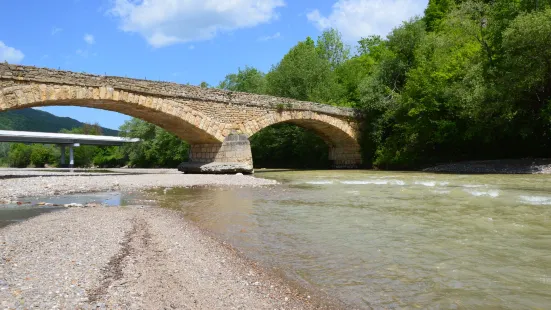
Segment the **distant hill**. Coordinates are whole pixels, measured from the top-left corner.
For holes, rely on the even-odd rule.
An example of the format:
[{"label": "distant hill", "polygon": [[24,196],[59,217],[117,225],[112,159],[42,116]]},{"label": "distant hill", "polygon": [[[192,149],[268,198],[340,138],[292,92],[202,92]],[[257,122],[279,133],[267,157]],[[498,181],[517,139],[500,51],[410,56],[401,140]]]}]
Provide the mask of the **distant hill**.
[{"label": "distant hill", "polygon": [[[69,129],[81,127],[85,124],[69,117],[59,117],[44,111],[27,108],[29,109],[14,110],[12,111],[0,112],[0,130],[32,131],[41,132],[47,132],[56,133],[63,129]],[[119,131],[102,127],[102,131],[103,135],[112,136],[118,136],[118,132]]]}]

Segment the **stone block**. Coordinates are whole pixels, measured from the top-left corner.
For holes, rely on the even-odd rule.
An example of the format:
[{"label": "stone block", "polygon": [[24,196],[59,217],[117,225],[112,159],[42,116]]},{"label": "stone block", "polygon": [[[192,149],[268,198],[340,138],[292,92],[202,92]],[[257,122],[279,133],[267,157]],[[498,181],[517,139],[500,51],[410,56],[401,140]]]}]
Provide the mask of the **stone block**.
[{"label": "stone block", "polygon": [[252,165],[244,163],[232,162],[223,162],[199,163],[186,162],[179,165],[178,168],[179,171],[190,174],[195,174],[199,173],[204,174],[237,174],[235,173],[252,174],[254,171]]}]

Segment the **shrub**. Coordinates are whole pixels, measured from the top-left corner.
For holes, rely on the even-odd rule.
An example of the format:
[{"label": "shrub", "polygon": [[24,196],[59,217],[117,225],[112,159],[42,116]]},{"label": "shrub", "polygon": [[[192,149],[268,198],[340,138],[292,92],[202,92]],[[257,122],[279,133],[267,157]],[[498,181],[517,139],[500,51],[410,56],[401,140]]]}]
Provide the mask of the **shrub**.
[{"label": "shrub", "polygon": [[30,161],[35,167],[42,168],[47,164],[51,164],[55,161],[55,157],[53,148],[40,144],[35,144],[31,146],[31,150]]},{"label": "shrub", "polygon": [[20,143],[16,143],[11,146],[8,157],[8,163],[10,167],[24,168],[30,165],[31,161],[31,155],[32,151],[31,146],[24,144]]}]

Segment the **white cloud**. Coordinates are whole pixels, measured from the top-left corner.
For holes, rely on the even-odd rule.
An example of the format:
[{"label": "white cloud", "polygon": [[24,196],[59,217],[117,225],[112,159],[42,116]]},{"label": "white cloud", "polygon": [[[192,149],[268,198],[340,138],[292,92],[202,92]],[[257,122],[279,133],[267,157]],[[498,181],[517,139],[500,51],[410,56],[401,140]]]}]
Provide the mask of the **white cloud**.
[{"label": "white cloud", "polygon": [[191,45],[187,48],[190,50],[194,50],[195,48],[195,46],[193,45]]},{"label": "white cloud", "polygon": [[88,57],[88,51],[79,49],[77,49],[75,53],[79,56],[86,58]]},{"label": "white cloud", "polygon": [[384,37],[395,27],[414,16],[422,14],[428,3],[428,0],[339,0],[333,5],[331,13],[327,16],[323,16],[318,10],[313,10],[307,14],[308,20],[313,23],[321,30],[329,28],[336,28],[341,32],[345,41],[356,41],[363,37],[371,35],[380,35]]},{"label": "white cloud", "polygon": [[59,33],[64,29],[57,27],[54,26],[53,28],[52,26],[51,35],[55,35]]},{"label": "white cloud", "polygon": [[276,39],[281,37],[281,36],[280,32],[278,32],[272,35],[260,37],[259,36],[258,41],[267,41]]},{"label": "white cloud", "polygon": [[6,61],[9,63],[17,63],[21,62],[24,57],[24,55],[21,51],[14,48],[6,45],[1,41],[0,42],[0,62],[2,62]]},{"label": "white cloud", "polygon": [[91,45],[95,43],[95,39],[93,35],[89,34],[85,34],[83,39],[84,39],[85,42]]},{"label": "white cloud", "polygon": [[170,0],[145,0],[141,1],[129,0],[114,0],[114,7],[110,10],[111,14],[120,19],[121,23],[120,27],[124,31],[138,33],[145,37],[149,44],[155,47],[161,47],[177,43],[206,40],[213,38],[219,33],[239,29],[257,26],[277,18],[276,9],[285,5],[284,0],[234,0],[230,1],[208,0],[188,0],[184,1]]}]

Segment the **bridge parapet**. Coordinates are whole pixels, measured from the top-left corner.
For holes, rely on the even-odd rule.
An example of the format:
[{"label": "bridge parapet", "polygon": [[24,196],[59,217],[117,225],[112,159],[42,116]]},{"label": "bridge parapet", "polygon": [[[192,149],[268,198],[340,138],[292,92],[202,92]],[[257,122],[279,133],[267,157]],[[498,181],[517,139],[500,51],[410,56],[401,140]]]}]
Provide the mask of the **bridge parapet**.
[{"label": "bridge parapet", "polygon": [[[175,98],[222,103],[229,105],[238,105],[256,107],[275,110],[296,110],[317,112],[338,117],[358,118],[359,114],[355,109],[302,101],[286,98],[230,91],[212,88],[203,88],[195,86],[179,84],[172,82],[156,81],[113,76],[88,74],[47,68],[0,63],[0,80],[14,82],[10,84],[25,82],[96,87],[109,87],[136,93],[152,95],[167,98]],[[5,86],[11,85],[7,82]]]}]

